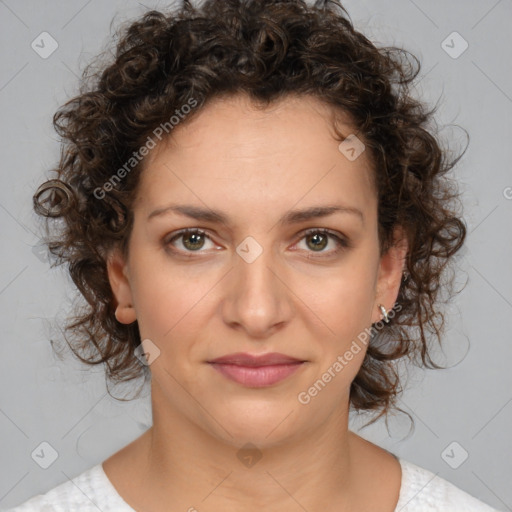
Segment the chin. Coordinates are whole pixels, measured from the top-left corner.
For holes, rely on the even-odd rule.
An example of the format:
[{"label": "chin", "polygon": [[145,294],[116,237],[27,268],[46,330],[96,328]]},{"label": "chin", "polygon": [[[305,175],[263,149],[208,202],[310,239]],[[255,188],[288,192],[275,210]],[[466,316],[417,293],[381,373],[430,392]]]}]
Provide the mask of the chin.
[{"label": "chin", "polygon": [[[210,427],[214,428],[216,435],[221,437],[226,442],[236,447],[240,447],[249,442],[261,448],[281,444],[298,433],[297,413],[299,409],[296,405],[292,404],[288,407],[281,402],[273,404],[261,401],[250,404],[246,402],[242,405],[233,404],[232,408],[225,404],[222,411],[209,410],[212,415],[220,424],[209,422]],[[227,432],[220,426],[221,424]]]}]

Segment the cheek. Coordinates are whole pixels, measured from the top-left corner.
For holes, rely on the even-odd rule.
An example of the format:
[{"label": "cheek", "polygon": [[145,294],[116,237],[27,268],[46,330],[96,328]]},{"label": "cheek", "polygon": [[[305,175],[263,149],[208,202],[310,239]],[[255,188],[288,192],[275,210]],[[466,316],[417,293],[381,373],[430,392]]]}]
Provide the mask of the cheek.
[{"label": "cheek", "polygon": [[200,318],[206,316],[204,309],[206,305],[206,296],[211,287],[199,285],[195,286],[182,286],[179,281],[173,280],[172,287],[165,282],[160,281],[156,287],[144,286],[139,296],[140,304],[137,314],[141,336],[158,339],[165,344],[169,344],[173,339],[193,336],[194,331],[201,328]]},{"label": "cheek", "polygon": [[195,283],[177,278],[175,272],[172,279],[161,274],[155,280],[151,275],[153,271],[144,274],[145,278],[137,287],[138,306],[137,311],[137,317],[141,339],[149,339],[158,349],[158,357],[154,361],[151,368],[153,376],[159,380],[164,388],[169,387],[179,394],[179,386],[175,387],[174,379],[168,380],[170,375],[176,376],[183,385],[192,385],[197,369],[194,365],[197,358],[196,354],[201,346],[200,341],[208,328],[207,321],[209,317],[207,312],[209,287],[204,283],[204,279]]},{"label": "cheek", "polygon": [[194,338],[195,332],[204,328],[201,319],[207,316],[208,300],[215,285],[218,280],[211,274],[198,269],[194,271],[181,269],[177,266],[173,266],[159,263],[154,259],[150,262],[140,258],[137,267],[133,273],[134,291],[134,298],[140,332],[142,337],[151,339],[163,347],[170,347],[174,346],[173,340],[183,340],[187,338]]},{"label": "cheek", "polygon": [[302,295],[304,302],[320,319],[329,328],[330,338],[337,341],[350,339],[371,325],[371,316],[374,305],[376,277],[378,268],[376,259],[371,251],[364,252],[360,251],[337,269],[330,272],[316,281],[316,285],[312,288],[310,280],[302,280]]},{"label": "cheek", "polygon": [[315,344],[316,363],[314,369],[315,377],[309,380],[313,388],[303,389],[307,396],[315,397],[314,402],[318,410],[318,414],[322,414],[322,407],[331,407],[332,400],[339,401],[341,407],[348,398],[350,384],[358,374],[366,353],[371,324],[371,316],[374,299],[375,277],[374,269],[368,266],[368,260],[364,261],[360,260],[358,264],[352,265],[349,272],[342,271],[337,276],[330,279],[323,295],[315,294],[314,299],[310,294],[311,308],[324,326],[313,334],[311,341]]}]

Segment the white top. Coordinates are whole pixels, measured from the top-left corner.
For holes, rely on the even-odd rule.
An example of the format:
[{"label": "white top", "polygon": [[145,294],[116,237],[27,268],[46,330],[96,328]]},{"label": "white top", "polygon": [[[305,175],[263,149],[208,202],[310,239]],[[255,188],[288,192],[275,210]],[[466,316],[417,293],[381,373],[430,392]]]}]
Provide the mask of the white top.
[{"label": "white top", "polygon": [[[120,496],[108,478],[100,463],[90,468],[71,480],[58,485],[44,494],[38,494],[16,507],[3,512],[95,512],[136,512]],[[394,512],[499,512],[440,477],[429,471],[405,460],[398,458],[402,468],[402,480],[398,503]]]}]

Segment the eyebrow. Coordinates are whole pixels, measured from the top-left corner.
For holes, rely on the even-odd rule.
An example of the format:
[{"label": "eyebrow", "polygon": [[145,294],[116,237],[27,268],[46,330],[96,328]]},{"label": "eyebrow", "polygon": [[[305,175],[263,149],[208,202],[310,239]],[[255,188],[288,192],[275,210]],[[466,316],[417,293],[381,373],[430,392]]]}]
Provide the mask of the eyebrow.
[{"label": "eyebrow", "polygon": [[[337,213],[351,214],[358,217],[364,224],[364,215],[362,211],[354,207],[338,205],[329,205],[325,206],[315,206],[303,209],[292,210],[283,215],[278,222],[279,225],[295,224],[309,220],[328,216]],[[151,212],[148,217],[148,221],[156,217],[171,213],[177,213],[182,215],[197,220],[230,225],[230,220],[225,214],[219,211],[190,205],[172,205],[160,208]]]}]

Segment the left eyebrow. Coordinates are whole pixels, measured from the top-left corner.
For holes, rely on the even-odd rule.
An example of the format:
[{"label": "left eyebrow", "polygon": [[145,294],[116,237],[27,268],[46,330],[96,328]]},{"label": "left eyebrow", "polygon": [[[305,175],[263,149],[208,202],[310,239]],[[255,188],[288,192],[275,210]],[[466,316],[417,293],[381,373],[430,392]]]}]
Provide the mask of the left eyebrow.
[{"label": "left eyebrow", "polygon": [[[295,224],[309,220],[328,216],[336,213],[349,214],[356,216],[364,223],[364,215],[362,211],[354,207],[338,205],[331,205],[327,206],[316,206],[303,209],[292,210],[284,214],[278,222],[278,225]],[[219,211],[204,208],[191,205],[170,205],[165,207],[156,209],[149,214],[148,221],[153,218],[170,213],[176,213],[197,220],[230,225],[230,220],[225,214]]]},{"label": "left eyebrow", "polygon": [[351,214],[357,216],[364,224],[364,215],[362,211],[354,207],[337,205],[332,205],[328,206],[322,206],[312,207],[300,210],[293,210],[286,213],[279,221],[279,225],[294,224],[313,219],[325,217],[337,213]]}]

